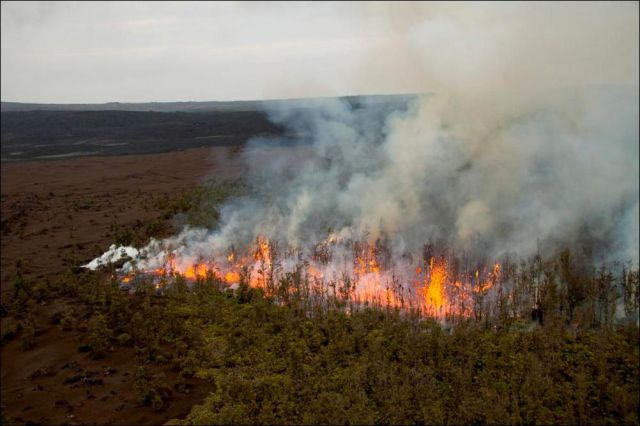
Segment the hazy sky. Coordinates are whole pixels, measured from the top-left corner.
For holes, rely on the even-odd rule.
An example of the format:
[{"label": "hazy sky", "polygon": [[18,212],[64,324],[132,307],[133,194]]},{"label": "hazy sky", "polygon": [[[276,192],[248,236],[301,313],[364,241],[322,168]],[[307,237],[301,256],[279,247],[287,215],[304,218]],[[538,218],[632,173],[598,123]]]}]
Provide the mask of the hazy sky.
[{"label": "hazy sky", "polygon": [[588,84],[624,84],[638,87],[638,3],[399,3],[275,3],[31,2],[1,2],[1,96],[3,101],[64,103],[121,101],[125,102],[252,99],[507,88],[555,87]]}]

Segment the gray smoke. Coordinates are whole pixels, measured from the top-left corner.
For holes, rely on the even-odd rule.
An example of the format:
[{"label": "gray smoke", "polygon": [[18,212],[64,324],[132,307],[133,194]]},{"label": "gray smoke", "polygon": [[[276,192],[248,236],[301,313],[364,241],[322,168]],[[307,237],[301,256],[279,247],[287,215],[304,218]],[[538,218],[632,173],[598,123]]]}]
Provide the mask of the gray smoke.
[{"label": "gray smoke", "polygon": [[553,250],[566,247],[585,249],[597,260],[620,260],[638,262],[638,90],[621,87],[593,87],[531,93],[497,93],[473,100],[435,95],[417,97],[395,112],[371,102],[356,106],[340,100],[317,101],[309,105],[270,110],[271,118],[311,144],[291,148],[305,151],[304,158],[269,157],[259,148],[265,140],[255,140],[245,156],[254,171],[250,177],[258,195],[233,201],[222,209],[222,228],[209,234],[207,245],[220,248],[249,242],[260,235],[298,247],[324,240],[330,230],[339,237],[372,240],[387,235],[396,249],[414,251],[429,241],[440,241],[459,251],[476,252],[496,258],[508,253],[526,257],[538,250]]},{"label": "gray smoke", "polygon": [[182,247],[183,255],[202,258],[254,241],[258,234],[291,246],[304,248],[326,239],[330,233],[341,239],[373,241],[380,237],[388,239],[396,255],[419,250],[426,242],[437,242],[457,252],[494,260],[507,254],[527,257],[539,250],[544,256],[569,247],[598,262],[617,260],[638,262],[639,137],[638,132],[638,3],[489,3],[460,5],[453,3],[368,3],[363,6],[327,6],[338,16],[344,16],[364,34],[370,29],[381,34],[355,73],[335,76],[340,82],[322,82],[329,86],[346,84],[354,94],[362,81],[384,90],[389,85],[432,94],[384,101],[374,97],[357,102],[332,99],[273,105],[268,112],[272,120],[288,129],[287,149],[268,148],[274,141],[253,139],[244,155],[251,171],[248,178],[255,190],[253,195],[234,200],[223,207],[221,226],[214,230],[187,230],[167,243]]}]

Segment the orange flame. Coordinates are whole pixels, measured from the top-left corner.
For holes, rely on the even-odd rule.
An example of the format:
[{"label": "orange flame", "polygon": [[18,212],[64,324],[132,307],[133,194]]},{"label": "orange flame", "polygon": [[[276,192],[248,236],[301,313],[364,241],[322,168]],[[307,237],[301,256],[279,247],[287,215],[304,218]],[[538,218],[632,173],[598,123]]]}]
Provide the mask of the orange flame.
[{"label": "orange flame", "polygon": [[229,284],[234,284],[239,282],[240,280],[240,275],[238,272],[230,271],[225,274],[224,280]]},{"label": "orange flame", "polygon": [[442,316],[444,314],[443,310],[447,305],[447,297],[445,291],[448,276],[447,269],[447,265],[444,261],[436,263],[431,259],[429,270],[428,278],[425,278],[425,285],[422,290],[423,302],[426,311],[431,314],[438,316]]},{"label": "orange flame", "polygon": [[[399,276],[395,276],[396,265],[388,269],[382,266],[376,246],[366,244],[357,246],[351,267],[347,267],[341,276],[335,265],[327,265],[327,261],[311,258],[305,265],[306,277],[311,279],[311,286],[333,297],[346,297],[358,304],[366,302],[382,306],[401,308],[409,306],[418,307],[425,314],[439,318],[450,316],[471,316],[478,298],[473,295],[484,295],[495,286],[501,276],[501,266],[497,262],[489,272],[477,270],[468,275],[451,272],[445,258],[431,258],[428,265],[408,266]],[[239,283],[243,277],[251,287],[261,288],[267,292],[275,292],[274,284],[278,278],[277,258],[274,258],[274,246],[264,237],[258,236],[252,246],[242,254],[233,249],[218,263],[213,261],[189,263],[187,259],[177,259],[174,252],[167,252],[165,266],[142,272],[159,277],[181,275],[190,280],[213,278],[229,285]],[[122,283],[129,283],[134,276],[130,274],[120,279]],[[331,242],[335,237],[330,237],[327,241]],[[398,284],[403,279],[409,281]]]}]

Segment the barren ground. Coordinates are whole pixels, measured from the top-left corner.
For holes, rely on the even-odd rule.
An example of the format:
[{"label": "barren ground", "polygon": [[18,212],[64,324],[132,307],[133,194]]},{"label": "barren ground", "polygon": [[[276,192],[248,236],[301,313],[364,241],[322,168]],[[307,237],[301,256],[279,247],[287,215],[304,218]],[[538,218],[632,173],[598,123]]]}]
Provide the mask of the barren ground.
[{"label": "barren ground", "polygon": [[[6,301],[11,295],[11,283],[17,259],[22,259],[25,276],[44,280],[69,268],[89,260],[106,249],[113,241],[112,224],[125,225],[158,217],[153,205],[159,197],[175,195],[195,187],[205,178],[239,176],[243,170],[235,148],[216,147],[161,154],[108,157],[88,157],[66,160],[25,162],[2,164],[1,172],[2,250],[2,300]],[[55,313],[70,308],[71,301],[54,300],[39,306],[36,312],[36,345],[26,352],[21,349],[19,339],[13,339],[1,347],[2,406],[6,416],[17,421],[51,424],[69,423],[84,424],[157,424],[185,414],[208,393],[207,385],[195,379],[190,381],[189,393],[177,393],[166,410],[158,413],[149,407],[140,407],[136,404],[132,387],[135,364],[134,350],[113,352],[104,359],[95,360],[78,351],[82,332],[61,332],[50,320]],[[170,379],[172,372],[150,367],[154,373],[163,373]]]}]

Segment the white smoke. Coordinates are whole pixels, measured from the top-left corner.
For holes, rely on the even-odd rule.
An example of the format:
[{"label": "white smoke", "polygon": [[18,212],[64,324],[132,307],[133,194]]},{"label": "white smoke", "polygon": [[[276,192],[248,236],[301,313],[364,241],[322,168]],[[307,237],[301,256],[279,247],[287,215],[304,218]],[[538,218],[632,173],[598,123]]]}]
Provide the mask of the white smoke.
[{"label": "white smoke", "polygon": [[322,101],[304,108],[279,109],[271,112],[272,119],[312,141],[309,158],[288,162],[279,157],[274,167],[268,157],[258,158],[253,151],[246,157],[253,169],[253,183],[261,196],[234,201],[222,209],[222,228],[210,234],[211,244],[218,247],[249,242],[259,234],[293,245],[313,244],[325,238],[330,229],[339,236],[367,236],[371,241],[385,234],[399,247],[414,251],[428,241],[440,240],[457,249],[498,257],[510,252],[526,257],[540,247],[554,249],[586,243],[595,247],[597,258],[638,261],[638,93],[636,89],[598,87],[550,92],[498,94],[469,102],[438,95],[415,98],[407,109],[390,113],[368,105],[357,107],[342,101]]},{"label": "white smoke", "polygon": [[[435,240],[457,251],[494,259],[509,253],[526,257],[539,250],[547,254],[566,247],[580,250],[595,261],[623,260],[638,264],[639,139],[638,134],[638,3],[490,3],[474,4],[436,3],[368,3],[363,6],[327,6],[365,33],[368,27],[382,34],[355,74],[361,82],[375,80],[383,88],[391,81],[414,81],[413,90],[426,90],[433,94],[413,97],[404,106],[399,98],[389,105],[369,97],[356,103],[338,100],[271,104],[268,112],[272,120],[288,129],[294,146],[277,157],[265,155],[264,138],[255,139],[245,153],[255,194],[232,201],[221,209],[221,227],[199,232],[194,240],[192,229],[167,242],[183,241],[199,257],[249,243],[259,234],[288,245],[305,247],[323,241],[330,231],[341,238],[370,239],[387,236],[397,255],[417,250],[424,244]],[[353,85],[354,74],[336,77]]]}]

